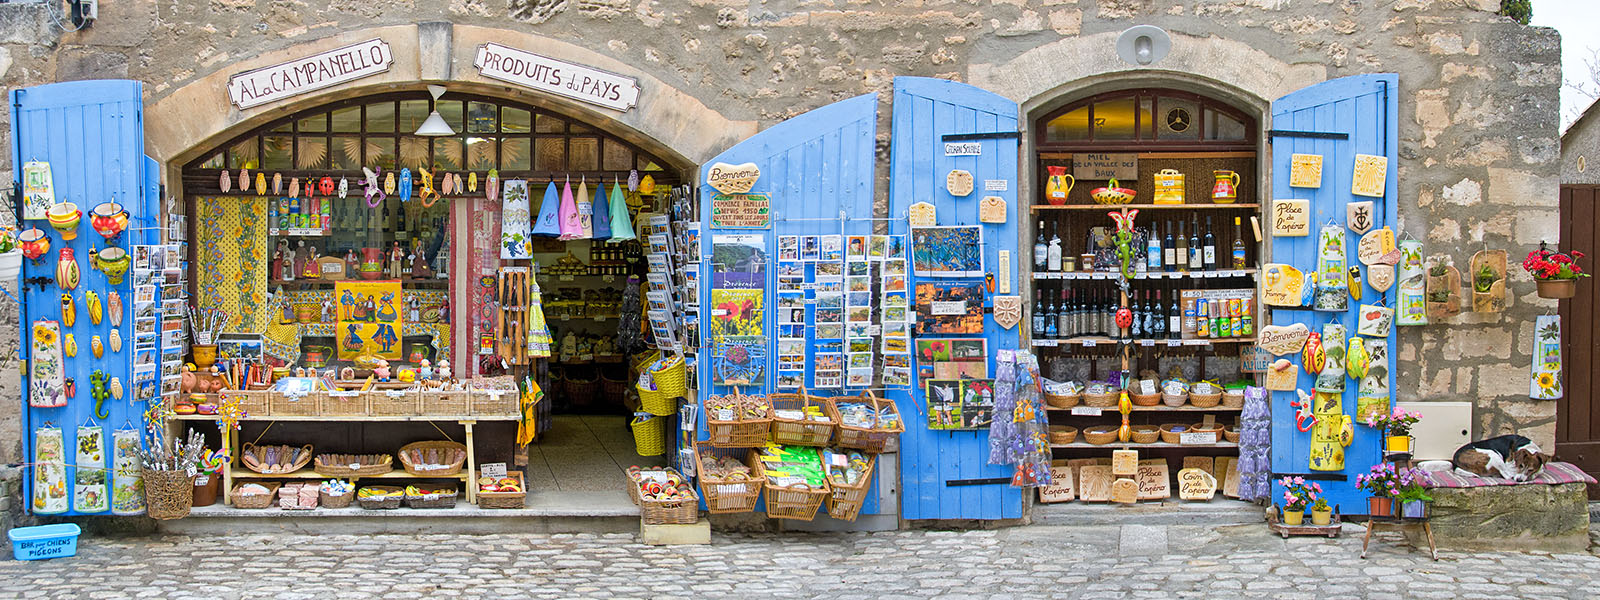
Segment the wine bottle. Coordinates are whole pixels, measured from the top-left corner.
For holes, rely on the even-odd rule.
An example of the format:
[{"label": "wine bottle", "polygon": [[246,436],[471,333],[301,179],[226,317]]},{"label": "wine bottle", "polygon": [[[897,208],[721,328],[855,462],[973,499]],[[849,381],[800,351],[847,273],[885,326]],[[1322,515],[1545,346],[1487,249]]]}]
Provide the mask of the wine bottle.
[{"label": "wine bottle", "polygon": [[1175,270],[1180,272],[1188,270],[1189,258],[1190,253],[1189,251],[1190,245],[1187,238],[1184,233],[1184,222],[1180,219],[1178,223],[1177,248],[1175,256]]},{"label": "wine bottle", "polygon": [[1038,223],[1034,245],[1033,255],[1035,271],[1042,272],[1046,270],[1048,254],[1048,246],[1045,236],[1044,225],[1044,221],[1040,220]]},{"label": "wine bottle", "polygon": [[1046,271],[1057,272],[1061,271],[1061,258],[1062,254],[1061,241],[1059,237],[1059,226],[1055,226],[1053,230],[1051,237],[1048,243]]},{"label": "wine bottle", "polygon": [[1043,301],[1043,290],[1036,290],[1036,296],[1031,319],[1032,331],[1034,339],[1045,339],[1045,317],[1044,313],[1045,307]]},{"label": "wine bottle", "polygon": [[1232,245],[1232,259],[1233,269],[1246,269],[1246,247],[1243,238],[1240,217],[1234,217],[1234,223],[1235,227],[1234,238]]},{"label": "wine bottle", "polygon": [[1183,313],[1180,307],[1180,293],[1174,288],[1172,295],[1171,302],[1166,314],[1168,322],[1167,329],[1167,339],[1180,339],[1182,334],[1182,321]]},{"label": "wine bottle", "polygon": [[1052,303],[1045,313],[1045,320],[1046,338],[1051,339],[1057,339],[1059,335],[1057,320],[1058,307]]},{"label": "wine bottle", "polygon": [[1129,329],[1127,333],[1128,337],[1135,339],[1144,337],[1143,307],[1139,304],[1137,292],[1129,292],[1129,306],[1132,317]]},{"label": "wine bottle", "polygon": [[1173,236],[1171,222],[1167,220],[1165,229],[1166,229],[1163,245],[1163,270],[1171,272],[1176,270],[1176,248]]},{"label": "wine bottle", "polygon": [[1056,314],[1058,337],[1062,339],[1067,339],[1072,337],[1071,325],[1070,292],[1063,286],[1060,295],[1060,302]]},{"label": "wine bottle", "polygon": [[1202,248],[1200,243],[1199,222],[1197,216],[1193,224],[1188,245],[1189,250],[1188,261],[1188,267],[1190,271],[1199,271],[1204,268]]},{"label": "wine bottle", "polygon": [[1146,253],[1145,270],[1148,272],[1155,272],[1163,270],[1163,253],[1160,239],[1153,224],[1149,229],[1146,247]]},{"label": "wine bottle", "polygon": [[1213,224],[1212,217],[1208,215],[1206,222],[1206,228],[1203,240],[1203,261],[1204,269],[1208,271],[1217,271],[1216,240],[1213,231]]}]

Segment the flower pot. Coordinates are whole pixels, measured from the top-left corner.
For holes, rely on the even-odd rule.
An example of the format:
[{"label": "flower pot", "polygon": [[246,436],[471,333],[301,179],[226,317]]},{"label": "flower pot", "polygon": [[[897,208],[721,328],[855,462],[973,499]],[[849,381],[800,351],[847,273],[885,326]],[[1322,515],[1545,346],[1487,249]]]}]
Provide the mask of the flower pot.
[{"label": "flower pot", "polygon": [[1538,296],[1542,298],[1553,299],[1561,299],[1572,298],[1576,292],[1577,279],[1558,279],[1554,280],[1537,280],[1536,283]]},{"label": "flower pot", "polygon": [[1373,517],[1388,517],[1392,515],[1392,499],[1387,497],[1373,497],[1369,499],[1369,515]]},{"label": "flower pot", "polygon": [[220,486],[221,474],[202,474],[194,478],[192,506],[209,506],[215,504]]},{"label": "flower pot", "polygon": [[1312,524],[1320,526],[1325,526],[1331,524],[1332,509],[1331,507],[1323,509],[1317,509],[1313,508],[1311,512],[1312,516]]},{"label": "flower pot", "polygon": [[1401,502],[1401,516],[1405,518],[1425,518],[1427,515],[1427,503],[1421,500]]},{"label": "flower pot", "polygon": [[9,282],[15,282],[20,275],[23,253],[19,250],[6,253],[0,253],[0,281]]},{"label": "flower pot", "polygon": [[1302,509],[1300,510],[1295,510],[1285,509],[1283,513],[1283,522],[1285,525],[1296,526],[1302,525],[1305,514]]},{"label": "flower pot", "polygon": [[1407,435],[1402,436],[1388,436],[1385,441],[1385,451],[1393,453],[1403,453],[1410,452],[1411,448],[1411,438]]}]

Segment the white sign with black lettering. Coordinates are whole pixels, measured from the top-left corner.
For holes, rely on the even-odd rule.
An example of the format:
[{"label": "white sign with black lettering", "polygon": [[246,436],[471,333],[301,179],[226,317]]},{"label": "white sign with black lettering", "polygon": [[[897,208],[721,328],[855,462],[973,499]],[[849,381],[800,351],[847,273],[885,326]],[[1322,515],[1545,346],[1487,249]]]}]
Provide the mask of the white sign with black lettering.
[{"label": "white sign with black lettering", "polygon": [[281,100],[304,93],[377,74],[387,71],[393,61],[393,55],[388,44],[379,37],[359,43],[288,62],[236,74],[230,78],[227,88],[232,103],[241,110]]},{"label": "white sign with black lettering", "polygon": [[944,145],[944,156],[977,156],[981,155],[981,143],[977,142],[946,142]]},{"label": "white sign with black lettering", "polygon": [[493,43],[479,45],[474,64],[483,76],[504,81],[586,102],[624,112],[637,104],[639,89],[636,79],[585,66],[559,60]]},{"label": "white sign with black lettering", "polygon": [[507,464],[502,461],[497,463],[486,463],[481,466],[481,475],[485,477],[502,478],[506,476],[507,470]]}]

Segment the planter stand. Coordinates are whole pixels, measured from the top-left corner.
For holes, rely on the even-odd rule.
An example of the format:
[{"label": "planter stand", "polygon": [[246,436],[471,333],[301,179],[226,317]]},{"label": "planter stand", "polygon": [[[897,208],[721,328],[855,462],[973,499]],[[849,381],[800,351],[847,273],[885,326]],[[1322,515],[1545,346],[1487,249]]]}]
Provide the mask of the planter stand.
[{"label": "planter stand", "polygon": [[1266,517],[1269,529],[1285,538],[1292,536],[1315,536],[1333,538],[1340,538],[1341,530],[1339,506],[1334,506],[1330,524],[1323,526],[1311,524],[1308,520],[1301,525],[1288,525],[1281,522],[1280,517],[1281,510],[1275,505],[1268,505]]},{"label": "planter stand", "polygon": [[1420,526],[1423,530],[1428,541],[1430,556],[1437,562],[1437,552],[1428,518],[1378,517],[1370,517],[1367,526],[1367,530],[1363,540],[1363,548],[1360,558],[1365,559],[1367,555],[1367,549],[1372,537],[1373,532],[1380,526],[1389,527],[1396,531],[1403,531],[1407,527],[1415,527]]}]

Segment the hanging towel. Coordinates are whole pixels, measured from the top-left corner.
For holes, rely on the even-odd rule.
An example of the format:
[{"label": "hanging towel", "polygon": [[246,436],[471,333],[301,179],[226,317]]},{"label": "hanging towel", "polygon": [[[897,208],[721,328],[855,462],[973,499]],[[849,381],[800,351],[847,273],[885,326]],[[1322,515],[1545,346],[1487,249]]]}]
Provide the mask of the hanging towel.
[{"label": "hanging towel", "polygon": [[637,238],[633,228],[630,214],[628,210],[624,193],[620,186],[614,184],[610,193],[611,239],[615,241],[632,240]]},{"label": "hanging towel", "polygon": [[586,181],[582,181],[575,198],[576,204],[576,211],[581,239],[592,239],[594,236],[592,220],[593,208]]},{"label": "hanging towel", "polygon": [[593,211],[592,222],[593,238],[599,240],[607,240],[611,238],[610,212],[603,182],[595,187],[595,192],[592,202]]},{"label": "hanging towel", "polygon": [[524,259],[531,258],[529,219],[531,214],[529,195],[526,180],[514,179],[505,181],[501,196],[502,209],[501,236],[501,259]]},{"label": "hanging towel", "polygon": [[559,210],[559,240],[570,240],[581,239],[582,229],[572,189],[569,181],[563,185]]},{"label": "hanging towel", "polygon": [[560,232],[558,220],[559,202],[556,185],[552,182],[549,183],[543,196],[538,218],[532,229],[532,234],[542,236],[558,236]]}]

